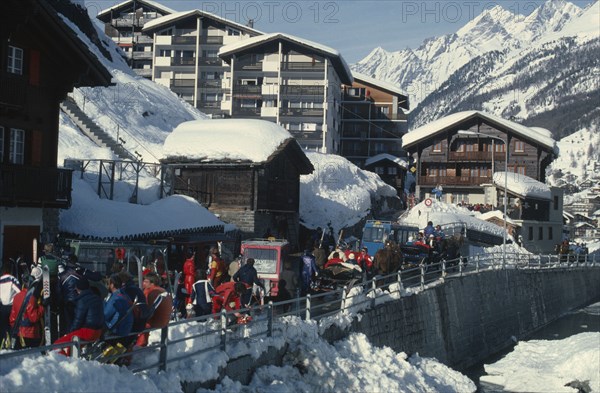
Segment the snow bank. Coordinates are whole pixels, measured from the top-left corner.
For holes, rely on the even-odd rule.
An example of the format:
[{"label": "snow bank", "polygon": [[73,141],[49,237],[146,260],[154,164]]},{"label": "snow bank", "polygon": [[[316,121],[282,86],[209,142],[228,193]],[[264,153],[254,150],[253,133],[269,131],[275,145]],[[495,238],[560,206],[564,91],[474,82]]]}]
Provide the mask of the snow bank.
[{"label": "snow bank", "polygon": [[564,385],[576,381],[587,382],[593,392],[600,392],[600,375],[597,368],[600,363],[600,332],[587,332],[572,336],[562,340],[534,340],[518,343],[514,350],[498,362],[484,367],[487,375],[480,377],[481,381],[501,386],[503,391],[520,392],[550,392],[554,393],[565,392],[576,393],[578,389]]},{"label": "snow bank", "polygon": [[307,151],[307,155],[316,170],[311,175],[304,175],[300,177],[300,219],[306,228],[315,229],[319,227],[326,227],[329,222],[336,233],[343,228],[351,226],[357,223],[368,214],[371,208],[371,199],[396,196],[396,190],[383,182],[377,174],[368,171],[362,170],[341,156]]},{"label": "snow bank", "polygon": [[500,236],[503,236],[503,228],[489,222],[480,219],[481,213],[475,211],[471,211],[466,208],[460,206],[439,201],[432,199],[432,205],[427,207],[424,201],[419,203],[402,216],[402,222],[408,224],[415,225],[422,229],[426,227],[428,221],[432,221],[434,225],[441,225],[455,223],[461,223],[466,225],[467,229],[472,229]]}]

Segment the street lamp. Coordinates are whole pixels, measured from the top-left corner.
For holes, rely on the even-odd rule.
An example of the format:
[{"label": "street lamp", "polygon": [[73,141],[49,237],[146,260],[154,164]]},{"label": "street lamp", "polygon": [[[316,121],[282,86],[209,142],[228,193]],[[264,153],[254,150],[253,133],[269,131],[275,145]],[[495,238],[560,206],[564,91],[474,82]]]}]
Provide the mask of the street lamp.
[{"label": "street lamp", "polygon": [[[508,171],[508,147],[507,140],[497,136],[494,136],[479,132],[463,130],[459,130],[457,134],[461,135],[482,136],[487,138],[499,140],[504,143],[505,147],[505,159],[504,182],[503,210],[504,222],[503,245],[502,251],[503,265],[504,269],[506,265],[506,254],[507,232],[507,193]],[[492,157],[496,153],[492,150]],[[493,173],[492,176],[493,179]]]}]

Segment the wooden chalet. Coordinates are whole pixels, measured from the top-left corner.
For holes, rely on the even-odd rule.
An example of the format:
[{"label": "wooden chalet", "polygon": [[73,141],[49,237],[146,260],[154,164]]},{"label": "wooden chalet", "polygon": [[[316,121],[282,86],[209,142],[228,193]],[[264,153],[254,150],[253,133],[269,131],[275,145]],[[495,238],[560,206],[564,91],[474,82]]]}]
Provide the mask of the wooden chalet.
[{"label": "wooden chalet", "polygon": [[[167,181],[171,186],[171,193],[187,195],[194,198],[225,222],[234,224],[241,230],[243,238],[262,237],[269,231],[273,236],[288,239],[293,246],[298,246],[300,175],[313,173],[314,168],[295,139],[289,135],[264,161],[241,160],[228,158],[218,159],[211,158],[191,159],[184,157],[168,157],[161,162],[166,165]],[[262,120],[223,119],[225,120],[208,120],[202,122],[259,122],[267,124],[271,127],[280,127],[272,123]],[[230,141],[233,143],[245,143],[242,141]]]},{"label": "wooden chalet", "polygon": [[397,157],[393,155],[384,153],[365,159],[364,169],[378,174],[383,181],[397,190],[398,196],[402,198],[405,203],[406,201],[404,191],[408,162],[406,158]]},{"label": "wooden chalet", "polygon": [[108,86],[111,82],[111,75],[64,21],[59,14],[79,18],[79,22],[93,28],[85,10],[68,1],[54,0],[1,0],[0,7],[0,204],[0,231],[3,235],[0,242],[0,252],[2,259],[15,258],[22,252],[27,259],[32,259],[32,239],[41,237],[42,241],[52,240],[58,231],[58,208],[69,208],[71,201],[71,171],[57,168],[58,131],[59,127],[59,104],[74,87],[87,86]]},{"label": "wooden chalet", "polygon": [[[429,196],[434,187],[441,185],[444,191],[442,198],[445,202],[485,203],[493,203],[492,198],[484,193],[481,186],[492,182],[493,173],[505,171],[506,147],[503,141],[507,141],[508,149],[508,171],[527,176],[541,182],[545,182],[545,170],[557,154],[556,145],[549,130],[533,127],[528,127],[487,113],[476,111],[467,111],[453,114],[412,131],[402,137],[403,149],[407,151],[414,162],[416,179],[415,195],[421,199]],[[480,134],[467,135],[458,131],[476,132]]]}]

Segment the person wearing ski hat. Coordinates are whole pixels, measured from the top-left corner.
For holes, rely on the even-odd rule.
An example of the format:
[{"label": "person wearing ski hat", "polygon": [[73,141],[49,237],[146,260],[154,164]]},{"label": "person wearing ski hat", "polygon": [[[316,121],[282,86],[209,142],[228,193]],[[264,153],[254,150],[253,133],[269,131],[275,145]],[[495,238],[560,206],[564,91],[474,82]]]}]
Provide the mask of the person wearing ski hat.
[{"label": "person wearing ski hat", "polygon": [[[88,280],[84,278],[77,281],[76,288],[78,295],[75,300],[75,312],[73,321],[69,333],[56,340],[54,344],[66,343],[71,341],[75,335],[82,341],[95,341],[101,337],[104,326],[104,309],[102,299],[91,290]],[[70,351],[70,347],[62,350],[61,353],[69,355]]]},{"label": "person wearing ski hat", "polygon": [[0,342],[8,344],[10,328],[9,320],[13,301],[15,297],[21,290],[19,281],[11,274],[12,268],[11,263],[5,262],[2,266],[2,274],[0,277]]},{"label": "person wearing ski hat", "polygon": [[[42,328],[41,321],[44,315],[44,309],[40,301],[42,285],[37,285],[33,283],[40,279],[42,275],[41,269],[34,267],[30,276],[24,276],[24,289],[14,297],[10,317],[10,324],[13,331],[17,330],[18,337],[14,349],[20,349],[40,346],[42,337]],[[31,285],[36,285],[34,291],[29,298],[19,321],[17,319]],[[17,329],[14,326],[18,323]]]}]

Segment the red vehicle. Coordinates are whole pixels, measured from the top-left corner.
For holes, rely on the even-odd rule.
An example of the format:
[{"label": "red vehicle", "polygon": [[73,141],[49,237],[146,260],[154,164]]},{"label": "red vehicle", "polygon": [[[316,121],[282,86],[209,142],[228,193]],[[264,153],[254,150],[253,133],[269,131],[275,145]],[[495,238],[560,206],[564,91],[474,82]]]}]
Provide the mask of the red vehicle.
[{"label": "red vehicle", "polygon": [[290,252],[290,245],[288,241],[283,239],[250,239],[241,242],[241,252],[243,256],[242,263],[243,265],[248,258],[253,258],[255,262],[254,266],[257,271],[259,279],[264,281],[265,288],[268,296],[277,296],[278,292],[278,284],[283,267],[283,262]]}]

